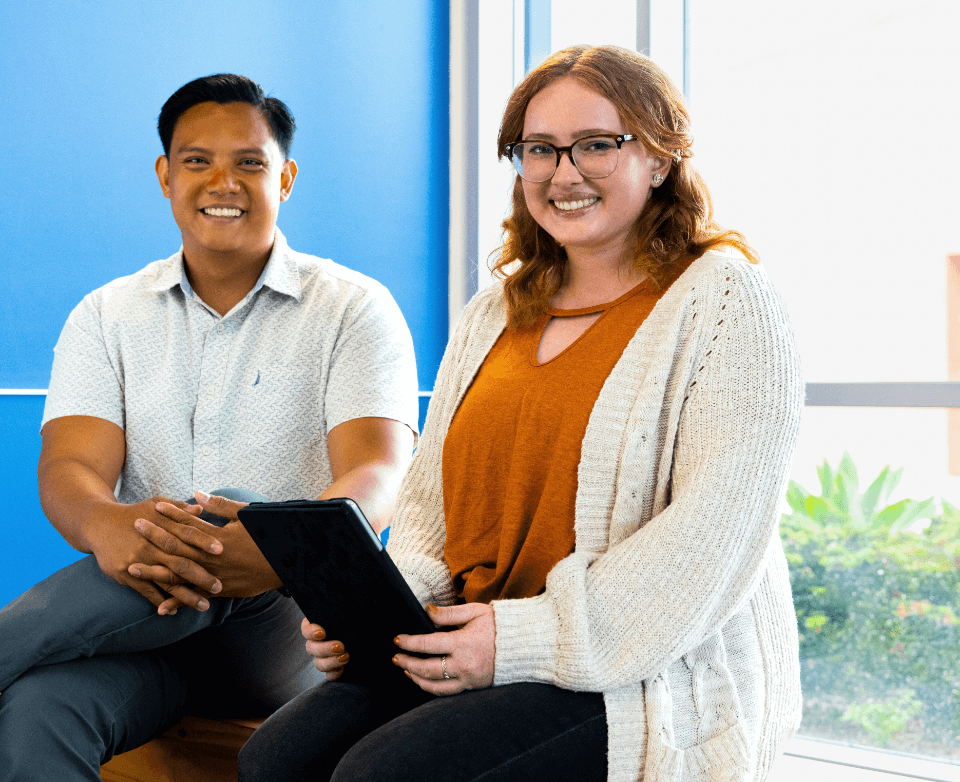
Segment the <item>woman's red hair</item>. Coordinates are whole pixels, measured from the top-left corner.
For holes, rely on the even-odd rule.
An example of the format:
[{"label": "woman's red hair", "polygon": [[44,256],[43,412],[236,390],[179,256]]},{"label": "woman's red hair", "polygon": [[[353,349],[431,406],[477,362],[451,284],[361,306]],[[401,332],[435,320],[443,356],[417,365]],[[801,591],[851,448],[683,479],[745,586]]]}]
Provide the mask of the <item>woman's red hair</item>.
[{"label": "woman's red hair", "polygon": [[[592,47],[581,45],[558,51],[527,76],[512,93],[504,113],[498,138],[498,157],[504,157],[506,144],[521,140],[526,109],[533,96],[558,79],[569,76],[612,101],[629,133],[637,136],[651,155],[673,161],[664,183],[653,190],[634,226],[634,266],[662,287],[691,261],[710,249],[722,246],[737,248],[751,263],[759,260],[740,233],[722,228],[713,220],[711,199],[706,185],[688,159],[693,155],[689,115],[680,92],[662,69],[646,56],[615,46]],[[504,242],[493,257],[492,272],[503,280],[508,312],[508,325],[514,328],[531,322],[544,312],[563,281],[567,258],[564,249],[536,223],[526,206],[520,177],[515,178],[511,215],[503,222]]]}]

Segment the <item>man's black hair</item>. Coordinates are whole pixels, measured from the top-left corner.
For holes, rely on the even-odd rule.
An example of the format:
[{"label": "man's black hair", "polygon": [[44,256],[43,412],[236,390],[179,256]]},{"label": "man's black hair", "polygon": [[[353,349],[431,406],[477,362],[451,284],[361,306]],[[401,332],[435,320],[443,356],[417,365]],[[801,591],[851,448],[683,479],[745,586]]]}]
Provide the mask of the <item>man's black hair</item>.
[{"label": "man's black hair", "polygon": [[294,116],[283,102],[273,97],[266,97],[260,85],[248,78],[232,74],[216,74],[196,79],[180,87],[163,105],[158,120],[158,130],[165,155],[169,156],[175,125],[182,114],[195,105],[206,102],[225,104],[233,102],[245,102],[257,108],[266,120],[285,160],[288,159],[295,128]]}]

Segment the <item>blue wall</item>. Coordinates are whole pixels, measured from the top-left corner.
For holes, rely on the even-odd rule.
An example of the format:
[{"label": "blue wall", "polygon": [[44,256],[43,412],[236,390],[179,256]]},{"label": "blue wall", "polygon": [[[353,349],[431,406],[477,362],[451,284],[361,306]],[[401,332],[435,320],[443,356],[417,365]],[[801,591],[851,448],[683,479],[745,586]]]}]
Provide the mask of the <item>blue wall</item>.
[{"label": "blue wall", "polygon": [[[282,205],[278,223],[294,249],[328,257],[379,279],[393,292],[414,334],[421,388],[430,390],[446,339],[448,192],[448,3],[443,0],[369,0],[364,3],[249,0],[138,2],[120,0],[68,3],[39,0],[0,5],[3,45],[0,49],[0,182],[0,266],[5,284],[0,291],[0,388],[46,388],[55,340],[69,311],[91,289],[175,252],[180,236],[152,169],[161,150],[154,126],[161,104],[178,86],[200,75],[226,71],[249,75],[290,106],[299,124],[292,151],[300,171],[291,200]],[[0,460],[14,497],[0,512],[5,544],[0,551],[0,605],[75,555],[43,519],[36,496],[36,465],[43,397],[0,396]]]}]

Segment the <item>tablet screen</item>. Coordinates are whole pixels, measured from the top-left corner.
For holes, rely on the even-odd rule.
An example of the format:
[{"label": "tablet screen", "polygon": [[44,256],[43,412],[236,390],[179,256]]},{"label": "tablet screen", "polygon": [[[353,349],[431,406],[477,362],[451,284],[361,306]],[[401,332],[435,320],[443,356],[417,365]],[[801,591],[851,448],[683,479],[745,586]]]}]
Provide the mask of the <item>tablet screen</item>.
[{"label": "tablet screen", "polygon": [[437,630],[388,555],[380,540],[355,503],[347,498],[321,501],[296,501],[280,503],[253,503],[239,511],[239,518],[307,618],[323,627],[329,640],[342,640],[351,658],[341,679],[347,681],[410,682],[390,660],[398,650],[392,639],[399,633],[417,634],[433,632]]}]

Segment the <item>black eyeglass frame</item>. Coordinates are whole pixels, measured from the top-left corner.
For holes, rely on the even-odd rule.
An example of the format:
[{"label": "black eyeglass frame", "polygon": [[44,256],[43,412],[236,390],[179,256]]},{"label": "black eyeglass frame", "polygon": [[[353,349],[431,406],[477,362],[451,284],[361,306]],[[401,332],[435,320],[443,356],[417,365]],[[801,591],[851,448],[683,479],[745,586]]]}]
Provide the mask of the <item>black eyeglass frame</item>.
[{"label": "black eyeglass frame", "polygon": [[[619,152],[624,141],[637,140],[638,136],[630,134],[614,135],[601,135],[590,136],[579,139],[571,145],[559,147],[545,141],[535,140],[523,140],[506,144],[504,148],[504,153],[508,158],[519,176],[526,181],[533,183],[541,183],[549,180],[555,175],[560,163],[562,154],[567,153],[571,161],[581,175],[588,179],[596,179],[607,178],[615,172],[619,162]],[[618,154],[617,163],[609,173],[601,177],[590,177],[582,171],[573,155],[573,147],[591,139],[613,139],[617,146]],[[525,177],[514,159],[512,153],[517,146],[526,143],[533,143],[550,147],[556,153],[556,162],[554,170],[547,178],[540,180],[530,180]]]}]

